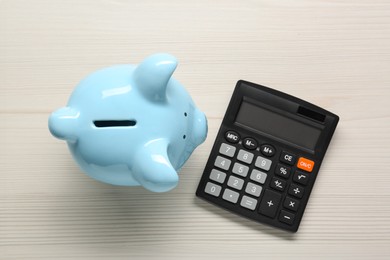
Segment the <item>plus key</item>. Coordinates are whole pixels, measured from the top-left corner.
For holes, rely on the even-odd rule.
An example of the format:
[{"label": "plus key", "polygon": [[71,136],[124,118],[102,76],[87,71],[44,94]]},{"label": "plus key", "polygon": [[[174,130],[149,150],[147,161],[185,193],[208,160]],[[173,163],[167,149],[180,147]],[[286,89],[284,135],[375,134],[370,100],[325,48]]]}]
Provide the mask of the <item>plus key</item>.
[{"label": "plus key", "polygon": [[281,195],[278,193],[267,189],[264,194],[263,198],[260,204],[259,211],[259,213],[269,217],[274,218],[276,214],[281,198]]}]

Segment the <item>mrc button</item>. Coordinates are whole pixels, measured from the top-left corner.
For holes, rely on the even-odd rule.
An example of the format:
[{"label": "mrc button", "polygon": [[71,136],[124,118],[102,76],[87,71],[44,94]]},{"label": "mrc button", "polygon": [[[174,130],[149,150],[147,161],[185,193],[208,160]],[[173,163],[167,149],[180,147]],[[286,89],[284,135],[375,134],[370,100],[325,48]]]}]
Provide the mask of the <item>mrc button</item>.
[{"label": "mrc button", "polygon": [[240,138],[239,134],[234,131],[227,131],[225,134],[225,138],[228,142],[233,143],[238,143]]},{"label": "mrc button", "polygon": [[315,165],[314,161],[308,159],[303,157],[300,157],[297,164],[297,168],[301,169],[308,172],[312,172],[312,171],[314,167],[314,163]]},{"label": "mrc button", "polygon": [[284,151],[281,153],[280,160],[281,161],[285,163],[290,165],[294,165],[294,164],[296,160],[296,155],[289,153],[285,151]]}]

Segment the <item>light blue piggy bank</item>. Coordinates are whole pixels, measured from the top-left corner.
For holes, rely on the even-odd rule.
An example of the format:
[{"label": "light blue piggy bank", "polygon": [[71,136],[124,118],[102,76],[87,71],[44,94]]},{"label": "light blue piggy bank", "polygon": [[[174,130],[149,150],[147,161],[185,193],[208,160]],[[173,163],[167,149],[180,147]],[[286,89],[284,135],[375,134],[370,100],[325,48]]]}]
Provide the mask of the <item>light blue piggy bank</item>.
[{"label": "light blue piggy bank", "polygon": [[90,75],[79,84],[72,94],[66,106],[52,113],[49,119],[49,129],[55,137],[66,140],[73,156],[83,170],[90,176],[98,180],[111,184],[132,186],[141,185],[147,189],[156,192],[162,192],[170,190],[178,184],[178,176],[177,172],[187,160],[195,148],[205,140],[207,133],[207,121],[205,116],[195,105],[190,96],[180,83],[171,77],[177,66],[177,61],[173,56],[166,54],[156,54],[147,58],[137,66],[131,65],[118,65],[100,70]]}]

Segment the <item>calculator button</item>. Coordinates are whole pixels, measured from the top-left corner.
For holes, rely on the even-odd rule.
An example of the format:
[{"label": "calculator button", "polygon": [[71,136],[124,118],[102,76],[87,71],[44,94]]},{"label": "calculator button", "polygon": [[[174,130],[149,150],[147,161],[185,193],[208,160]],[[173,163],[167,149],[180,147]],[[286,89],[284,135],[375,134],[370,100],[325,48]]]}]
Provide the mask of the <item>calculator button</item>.
[{"label": "calculator button", "polygon": [[289,194],[298,198],[302,198],[304,193],[304,188],[294,184],[291,184],[289,188],[288,193]]},{"label": "calculator button", "polygon": [[274,155],[275,153],[275,148],[272,146],[268,144],[265,144],[260,147],[260,149],[261,153],[265,156],[270,157]]},{"label": "calculator button", "polygon": [[235,163],[233,167],[232,172],[243,177],[246,177],[248,173],[249,169],[249,167],[239,163]]},{"label": "calculator button", "polygon": [[205,192],[216,197],[218,197],[221,191],[221,186],[214,184],[210,182],[209,181],[206,185],[205,190]]},{"label": "calculator button", "polygon": [[298,183],[305,185],[307,184],[309,179],[309,175],[305,173],[298,171],[296,171],[293,177],[293,180]]},{"label": "calculator button", "polygon": [[279,163],[276,167],[275,172],[275,174],[282,177],[287,178],[289,177],[291,172],[291,168],[287,166],[280,164]]},{"label": "calculator button", "polygon": [[251,150],[253,150],[257,148],[257,144],[258,145],[256,140],[252,138],[245,138],[243,141],[243,146],[248,149]]},{"label": "calculator button", "polygon": [[230,166],[231,162],[231,161],[223,157],[219,156],[217,156],[217,157],[214,164],[215,166],[224,170],[228,170]]},{"label": "calculator button", "polygon": [[246,187],[245,192],[253,196],[258,197],[260,196],[262,189],[262,187],[253,183],[249,182],[248,182]]},{"label": "calculator button", "polygon": [[300,157],[297,164],[297,168],[304,170],[308,172],[312,172],[312,171],[314,167],[314,161],[307,159],[303,157]]},{"label": "calculator button", "polygon": [[237,160],[247,163],[247,164],[251,164],[253,160],[254,155],[251,153],[244,150],[240,150],[237,156]]},{"label": "calculator button", "polygon": [[280,221],[287,224],[292,225],[294,221],[295,215],[291,213],[284,210],[281,210],[279,217],[279,221]]},{"label": "calculator button", "polygon": [[238,190],[241,190],[243,186],[244,182],[245,181],[241,179],[234,176],[230,176],[228,180],[227,186],[228,184],[228,186]]},{"label": "calculator button", "polygon": [[296,155],[283,151],[281,154],[280,158],[280,162],[281,161],[285,163],[290,165],[294,165],[294,164],[296,160]]},{"label": "calculator button", "polygon": [[286,181],[283,180],[278,178],[273,177],[271,183],[270,182],[270,187],[279,191],[284,191],[286,186]]},{"label": "calculator button", "polygon": [[210,179],[215,181],[219,183],[223,183],[226,177],[226,174],[225,173],[215,169],[213,169],[210,174]]},{"label": "calculator button", "polygon": [[264,194],[263,198],[260,204],[259,211],[259,213],[269,217],[274,218],[279,205],[281,199],[281,195],[278,193],[274,191],[270,190],[267,189]]},{"label": "calculator button", "polygon": [[297,211],[299,205],[299,201],[291,198],[290,197],[286,197],[286,198],[283,205],[284,207],[293,211]]},{"label": "calculator button", "polygon": [[238,201],[239,193],[236,192],[229,189],[225,189],[225,190],[222,197],[223,199],[230,202],[235,203]]},{"label": "calculator button", "polygon": [[225,138],[228,142],[233,143],[238,143],[240,139],[240,138],[239,134],[234,131],[227,131],[225,134]]},{"label": "calculator button", "polygon": [[220,149],[219,148],[219,153],[225,155],[229,157],[233,157],[235,153],[236,149],[236,147],[229,145],[225,143],[222,143]]},{"label": "calculator button", "polygon": [[259,183],[264,184],[266,180],[267,176],[267,174],[263,172],[253,169],[250,176],[250,179]]},{"label": "calculator button", "polygon": [[257,204],[257,200],[254,199],[244,195],[241,200],[240,206],[241,205],[243,207],[247,208],[251,210],[255,210]]},{"label": "calculator button", "polygon": [[272,161],[263,157],[259,156],[258,156],[255,163],[255,166],[266,171],[268,171],[270,169],[272,162]]}]

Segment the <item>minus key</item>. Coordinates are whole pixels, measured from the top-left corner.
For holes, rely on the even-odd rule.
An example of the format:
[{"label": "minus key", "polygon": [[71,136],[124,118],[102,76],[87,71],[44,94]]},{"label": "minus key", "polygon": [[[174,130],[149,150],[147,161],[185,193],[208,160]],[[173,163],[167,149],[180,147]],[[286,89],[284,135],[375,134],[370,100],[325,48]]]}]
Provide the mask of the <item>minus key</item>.
[{"label": "minus key", "polygon": [[280,221],[287,224],[292,225],[294,221],[295,215],[291,213],[284,210],[281,210],[279,217],[279,221]]}]

